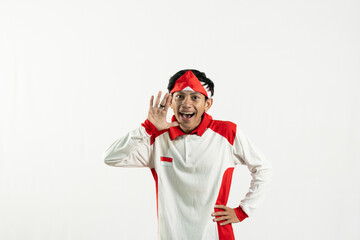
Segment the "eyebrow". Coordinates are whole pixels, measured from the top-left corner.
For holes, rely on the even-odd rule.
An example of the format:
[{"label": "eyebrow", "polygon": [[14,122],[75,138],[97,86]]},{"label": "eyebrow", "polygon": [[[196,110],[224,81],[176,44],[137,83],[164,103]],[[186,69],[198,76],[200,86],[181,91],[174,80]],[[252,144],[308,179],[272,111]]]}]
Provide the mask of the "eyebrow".
[{"label": "eyebrow", "polygon": [[[201,93],[197,92],[192,92],[188,94],[192,95],[201,95]],[[182,94],[187,94],[181,91],[175,93]]]}]

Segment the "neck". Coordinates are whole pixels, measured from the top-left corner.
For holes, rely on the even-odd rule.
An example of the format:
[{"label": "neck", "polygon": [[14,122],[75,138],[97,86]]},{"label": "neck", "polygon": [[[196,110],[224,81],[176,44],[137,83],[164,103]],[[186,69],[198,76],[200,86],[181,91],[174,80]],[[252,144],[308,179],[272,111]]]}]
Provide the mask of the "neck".
[{"label": "neck", "polygon": [[180,123],[179,127],[184,133],[188,134],[192,132],[195,128],[191,129],[183,127]]}]

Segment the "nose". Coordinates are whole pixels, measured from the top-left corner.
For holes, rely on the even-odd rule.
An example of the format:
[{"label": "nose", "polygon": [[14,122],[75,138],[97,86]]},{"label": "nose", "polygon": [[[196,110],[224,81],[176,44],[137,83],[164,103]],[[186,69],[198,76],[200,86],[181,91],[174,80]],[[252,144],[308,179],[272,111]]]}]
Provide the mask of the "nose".
[{"label": "nose", "polygon": [[186,107],[190,107],[192,103],[191,101],[191,97],[187,96],[187,98],[186,96],[182,103],[183,106]]}]

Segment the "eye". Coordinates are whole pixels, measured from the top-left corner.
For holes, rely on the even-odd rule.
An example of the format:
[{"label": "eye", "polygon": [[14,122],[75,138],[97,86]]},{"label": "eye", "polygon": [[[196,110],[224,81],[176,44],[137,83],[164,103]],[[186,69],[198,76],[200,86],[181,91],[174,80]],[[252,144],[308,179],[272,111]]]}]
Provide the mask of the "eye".
[{"label": "eye", "polygon": [[195,95],[193,96],[192,97],[193,100],[198,100],[199,98],[200,97]]},{"label": "eye", "polygon": [[183,99],[184,98],[183,95],[177,95],[176,98],[179,99]]}]

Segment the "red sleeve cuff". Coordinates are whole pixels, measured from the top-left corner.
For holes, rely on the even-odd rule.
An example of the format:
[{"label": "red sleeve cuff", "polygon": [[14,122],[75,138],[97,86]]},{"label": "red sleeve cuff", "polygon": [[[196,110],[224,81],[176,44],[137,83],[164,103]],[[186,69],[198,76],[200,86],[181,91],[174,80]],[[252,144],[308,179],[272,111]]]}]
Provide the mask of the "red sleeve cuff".
[{"label": "red sleeve cuff", "polygon": [[145,128],[146,132],[150,135],[154,135],[153,134],[159,131],[157,129],[147,118],[144,123],[140,124]]},{"label": "red sleeve cuff", "polygon": [[243,210],[240,205],[239,207],[235,208],[234,209],[237,216],[240,222],[244,220],[244,219],[248,217],[248,216]]}]

